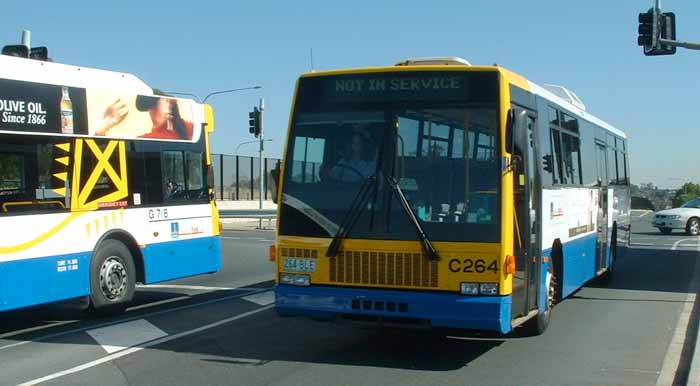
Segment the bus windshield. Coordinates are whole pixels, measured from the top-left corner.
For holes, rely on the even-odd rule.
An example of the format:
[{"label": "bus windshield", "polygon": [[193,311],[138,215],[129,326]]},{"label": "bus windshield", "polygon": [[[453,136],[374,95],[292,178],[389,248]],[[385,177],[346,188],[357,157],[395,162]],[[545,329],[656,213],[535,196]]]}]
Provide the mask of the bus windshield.
[{"label": "bus windshield", "polygon": [[[405,195],[411,208],[432,241],[472,241],[497,242],[500,238],[500,203],[499,180],[500,175],[497,96],[497,78],[490,73],[430,73],[375,74],[351,78],[356,95],[344,90],[342,84],[349,85],[347,77],[327,77],[302,80],[288,145],[280,225],[280,234],[323,237],[334,236],[341,224],[353,226],[347,237],[373,239],[416,240],[416,231],[390,182],[395,183]],[[371,93],[359,85],[373,82],[387,84],[383,93]],[[359,207],[356,220],[348,224],[348,212],[353,205]],[[368,179],[372,179],[370,188],[366,189]],[[395,83],[398,90],[390,90]]]}]

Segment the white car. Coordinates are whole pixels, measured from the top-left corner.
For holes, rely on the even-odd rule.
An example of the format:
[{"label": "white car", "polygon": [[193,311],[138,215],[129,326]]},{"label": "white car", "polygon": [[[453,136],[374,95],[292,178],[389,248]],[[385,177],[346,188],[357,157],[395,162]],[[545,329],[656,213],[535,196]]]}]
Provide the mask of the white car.
[{"label": "white car", "polygon": [[683,229],[688,235],[695,236],[700,234],[700,198],[696,198],[685,203],[680,208],[676,208],[660,211],[656,213],[652,220],[652,226],[656,227],[664,234],[670,234],[673,229]]}]

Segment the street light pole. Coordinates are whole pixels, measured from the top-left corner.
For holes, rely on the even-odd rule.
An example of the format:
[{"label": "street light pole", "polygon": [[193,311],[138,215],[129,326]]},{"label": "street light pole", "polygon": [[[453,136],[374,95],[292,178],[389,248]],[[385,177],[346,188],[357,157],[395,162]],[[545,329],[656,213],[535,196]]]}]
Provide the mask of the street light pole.
[{"label": "street light pole", "polygon": [[[252,140],[254,141],[248,141],[242,142],[238,144],[235,150],[234,155],[238,155],[238,151],[242,145],[257,143],[260,141],[256,140]],[[265,142],[271,142],[274,140],[271,138],[269,139],[264,139]]]},{"label": "street light pole", "polygon": [[204,103],[211,97],[217,95],[234,92],[247,90],[260,89],[263,87],[261,86],[258,85],[254,86],[223,90],[211,92],[204,97],[204,99],[200,99],[196,94],[185,92],[177,92],[165,91],[166,94],[178,95],[187,96],[191,97],[200,103]]},{"label": "street light pole", "polygon": [[[259,209],[262,210],[263,209],[264,189],[264,181],[265,177],[264,172],[264,126],[263,122],[264,110],[264,98],[260,98],[260,103],[259,107],[260,111],[260,124],[259,147],[259,163],[260,173],[259,171],[260,179],[259,202]],[[263,229],[263,221],[261,216],[259,219],[259,229]]]}]

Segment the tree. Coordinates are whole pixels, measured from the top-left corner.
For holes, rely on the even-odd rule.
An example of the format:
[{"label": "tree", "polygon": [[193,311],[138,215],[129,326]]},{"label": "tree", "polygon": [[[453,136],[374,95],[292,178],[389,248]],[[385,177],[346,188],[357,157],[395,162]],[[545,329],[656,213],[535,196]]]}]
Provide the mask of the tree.
[{"label": "tree", "polygon": [[700,197],[700,185],[689,182],[686,182],[681,188],[677,190],[672,200],[673,207],[678,207],[690,200],[696,198]]}]

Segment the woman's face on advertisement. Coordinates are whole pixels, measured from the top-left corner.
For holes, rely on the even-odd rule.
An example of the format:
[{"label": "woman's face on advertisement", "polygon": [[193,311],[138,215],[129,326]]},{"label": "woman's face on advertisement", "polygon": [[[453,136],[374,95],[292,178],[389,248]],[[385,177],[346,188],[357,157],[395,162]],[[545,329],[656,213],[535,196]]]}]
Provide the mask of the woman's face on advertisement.
[{"label": "woman's face on advertisement", "polygon": [[150,111],[151,118],[154,125],[154,127],[161,127],[167,124],[168,121],[172,120],[173,116],[172,114],[171,101],[164,98],[160,98],[157,103]]}]

